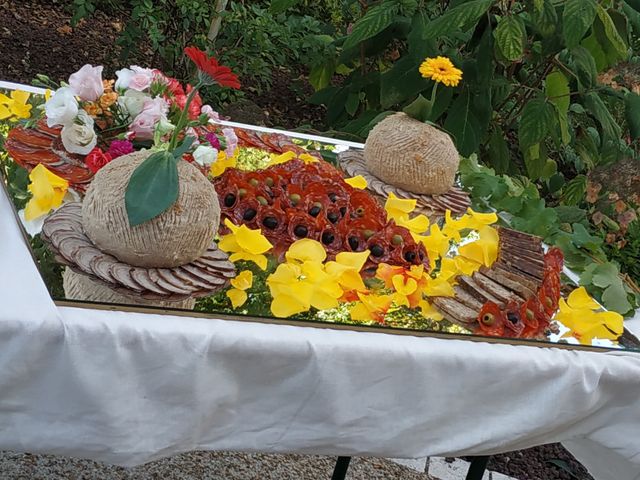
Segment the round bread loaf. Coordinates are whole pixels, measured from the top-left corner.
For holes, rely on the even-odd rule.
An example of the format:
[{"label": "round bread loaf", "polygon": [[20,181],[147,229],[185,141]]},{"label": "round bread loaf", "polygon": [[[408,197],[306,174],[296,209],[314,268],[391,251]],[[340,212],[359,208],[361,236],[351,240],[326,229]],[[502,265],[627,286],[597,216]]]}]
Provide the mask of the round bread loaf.
[{"label": "round bread loaf", "polygon": [[384,119],[372,129],[366,141],[364,152],[367,169],[382,181],[417,194],[443,194],[453,186],[459,163],[459,154],[452,140],[448,134],[430,125],[414,119],[401,112],[399,112]]},{"label": "round bread loaf", "polygon": [[115,291],[105,285],[94,281],[86,275],[80,274],[66,267],[63,273],[63,283],[66,299],[79,301],[105,303],[161,307],[193,310],[196,301],[194,297],[176,301],[152,300],[136,297],[131,297]]},{"label": "round bread loaf", "polygon": [[142,224],[130,227],[125,206],[125,191],[133,171],[150,155],[151,151],[140,151],[117,158],[98,171],[86,193],[82,208],[82,223],[86,234],[100,250],[113,255],[121,261],[136,266],[169,268],[186,264],[200,257],[212,243],[220,223],[220,208],[216,192],[212,184],[196,167],[185,161],[178,161],[179,194],[175,203],[160,215]]}]

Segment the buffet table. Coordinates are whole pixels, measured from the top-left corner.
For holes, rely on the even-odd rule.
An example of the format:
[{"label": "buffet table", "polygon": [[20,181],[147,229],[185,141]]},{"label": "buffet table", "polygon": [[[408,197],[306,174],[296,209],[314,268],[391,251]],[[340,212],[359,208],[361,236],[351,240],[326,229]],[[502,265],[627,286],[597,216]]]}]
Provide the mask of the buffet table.
[{"label": "buffet table", "polygon": [[[398,457],[484,455],[562,441],[598,479],[640,479],[640,354],[624,352],[597,353],[361,332],[77,308],[56,306],[50,297],[23,240],[6,195],[1,192],[0,205],[0,448],[83,457],[128,467],[193,449]],[[640,333],[640,318],[628,322],[626,327]]]}]

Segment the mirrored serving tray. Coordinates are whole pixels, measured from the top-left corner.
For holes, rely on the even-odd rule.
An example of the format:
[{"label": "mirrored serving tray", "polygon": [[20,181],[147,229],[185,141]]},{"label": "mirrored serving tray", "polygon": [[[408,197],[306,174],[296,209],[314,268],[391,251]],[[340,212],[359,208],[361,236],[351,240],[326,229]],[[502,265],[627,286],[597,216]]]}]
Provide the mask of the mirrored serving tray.
[{"label": "mirrored serving tray", "polygon": [[[262,231],[274,247],[265,253],[267,266],[264,270],[244,257],[232,264],[227,253],[213,245],[201,258],[177,269],[130,267],[100,252],[83,233],[81,204],[86,186],[68,191],[61,206],[36,221],[25,221],[24,209],[28,199],[29,174],[0,148],[1,185],[13,204],[13,213],[55,303],[66,306],[167,314],[445,338],[602,351],[624,349],[640,351],[640,342],[627,329],[615,340],[594,340],[591,345],[580,344],[572,332],[553,319],[534,333],[529,322],[509,316],[507,327],[497,331],[479,327],[478,318],[487,297],[520,314],[527,311],[510,303],[511,299],[522,303],[533,294],[537,299],[550,262],[539,239],[496,226],[499,238],[497,263],[448,281],[456,297],[438,296],[438,273],[454,264],[460,251],[483,236],[476,231],[465,232],[437,262],[421,261],[422,250],[414,249],[410,233],[384,226],[387,236],[372,230],[366,218],[374,203],[381,212],[390,191],[400,198],[409,194],[390,187],[367,174],[362,154],[362,144],[221,121],[220,128],[234,128],[240,144],[236,165],[212,180],[222,205],[222,217],[239,226]],[[463,189],[456,186],[450,195],[418,199],[412,218],[423,213],[445,230],[445,210],[464,215],[467,200]],[[353,270],[339,281],[336,273],[349,270],[339,253],[370,251],[379,246],[383,251],[378,258],[369,257],[358,273],[363,286],[353,289]],[[310,253],[290,253],[291,245],[306,237],[325,247],[326,258],[318,259]],[[338,198],[321,199],[334,194],[330,186],[342,185],[340,178],[366,177],[367,189],[337,186]],[[558,272],[564,299],[573,288],[572,274],[565,269]],[[295,297],[310,296],[311,307],[286,317],[281,314],[288,309],[298,310]],[[302,282],[300,287],[277,286],[275,280],[296,270],[291,282]],[[244,271],[251,271],[250,285],[230,281]],[[268,230],[265,210],[278,223],[277,234]],[[320,298],[320,292],[340,301],[329,308],[315,308],[334,301]],[[316,206],[328,216],[318,228],[317,215],[313,215]],[[293,152],[295,168],[285,167],[287,152]],[[0,138],[16,124],[0,124]],[[426,288],[424,295],[411,290],[416,282]],[[223,226],[216,241],[234,232]],[[94,287],[111,293],[97,297],[91,292]],[[298,159],[306,152],[314,159],[307,162]],[[33,145],[33,157],[44,147]],[[231,170],[242,170],[242,176],[231,175]],[[342,296],[335,293],[336,284],[342,287]],[[71,238],[62,242],[61,234]],[[297,266],[282,269],[283,264]],[[311,173],[301,180],[308,168]],[[323,166],[307,167],[318,162]],[[233,302],[243,303],[234,309]]]}]

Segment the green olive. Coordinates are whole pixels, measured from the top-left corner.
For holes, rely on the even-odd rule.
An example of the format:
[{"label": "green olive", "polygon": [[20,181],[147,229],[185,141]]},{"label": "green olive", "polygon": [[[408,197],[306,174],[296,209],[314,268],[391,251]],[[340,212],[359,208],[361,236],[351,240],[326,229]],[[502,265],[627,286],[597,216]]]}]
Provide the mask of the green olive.
[{"label": "green olive", "polygon": [[495,316],[490,313],[486,313],[482,316],[481,320],[484,325],[488,326],[492,326],[495,322]]},{"label": "green olive", "polygon": [[403,243],[403,239],[401,235],[397,234],[395,234],[392,238],[392,244],[398,246],[396,245],[400,245]]},{"label": "green olive", "polygon": [[239,188],[241,189],[238,189],[238,195],[241,199],[242,198],[247,195],[247,190],[243,188]]},{"label": "green olive", "polygon": [[298,194],[290,194],[289,197],[293,205],[297,205],[301,199],[301,196]]},{"label": "green olive", "polygon": [[262,196],[257,196],[256,199],[260,204],[264,206],[264,205],[268,205],[268,201]]},{"label": "green olive", "polygon": [[366,238],[364,239],[368,239],[373,236],[375,232],[374,231],[370,229],[367,229],[363,231],[363,236]]},{"label": "green olive", "polygon": [[260,183],[259,182],[256,178],[251,178],[249,181],[249,182],[252,186],[256,186]]},{"label": "green olive", "polygon": [[535,316],[533,311],[529,309],[527,309],[526,312],[526,316],[528,320],[533,320]]},{"label": "green olive", "polygon": [[265,179],[265,184],[270,187],[272,187],[274,185],[274,181],[273,178],[269,177],[268,177],[266,178]]}]

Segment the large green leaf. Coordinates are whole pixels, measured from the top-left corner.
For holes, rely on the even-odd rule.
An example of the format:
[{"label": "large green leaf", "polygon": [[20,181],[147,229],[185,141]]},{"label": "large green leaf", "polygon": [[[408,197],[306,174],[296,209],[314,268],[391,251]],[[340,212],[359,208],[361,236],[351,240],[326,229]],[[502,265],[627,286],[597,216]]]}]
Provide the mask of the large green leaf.
[{"label": "large green leaf", "polygon": [[[610,63],[612,64],[619,60],[626,60],[628,53],[628,47],[624,39],[620,35],[613,20],[607,11],[602,6],[598,5],[597,14],[602,27],[605,39],[603,39],[601,34],[599,39],[605,50],[610,58]],[[608,41],[608,48],[603,44]],[[596,33],[599,33],[599,29],[596,29]]]},{"label": "large green leaf", "polygon": [[429,23],[425,39],[435,39],[453,33],[458,29],[464,31],[472,27],[478,20],[495,2],[495,0],[473,0],[457,6],[448,10],[442,15],[438,17]]},{"label": "large green leaf", "polygon": [[613,140],[617,141],[620,137],[622,132],[620,126],[618,125],[604,102],[598,94],[594,92],[591,92],[586,95],[584,104],[587,110],[597,121],[601,126],[603,138],[603,143],[607,140]]},{"label": "large green leaf", "polygon": [[578,85],[581,90],[590,88],[597,83],[597,74],[598,72],[595,60],[591,52],[586,48],[582,46],[577,46],[572,48],[570,53],[571,57],[571,67],[578,80]]},{"label": "large green leaf", "polygon": [[599,40],[595,32],[594,32],[583,40],[581,44],[591,55],[594,61],[596,68],[596,72],[601,72],[608,68],[609,64],[609,60],[605,51]]},{"label": "large green leaf", "polygon": [[503,174],[508,171],[510,162],[510,154],[508,146],[504,138],[504,134],[498,125],[492,132],[488,144],[488,164],[493,167],[498,174]]},{"label": "large green leaf", "polygon": [[392,24],[397,13],[398,9],[398,5],[393,2],[383,2],[383,3],[369,9],[364,16],[357,21],[354,25],[351,33],[347,38],[343,46],[345,50],[355,47],[361,42],[374,36],[381,32]]},{"label": "large green leaf", "polygon": [[465,89],[463,93],[458,96],[449,110],[444,126],[445,130],[452,134],[459,152],[464,156],[468,156],[477,151],[481,137],[482,125],[473,108],[473,100],[472,95],[469,89]]},{"label": "large green leaf", "polygon": [[389,71],[384,73],[381,77],[380,92],[380,101],[382,108],[386,109],[413,97],[418,93],[426,89],[429,85],[429,81],[422,77],[419,72],[420,60],[407,55],[399,60]]},{"label": "large green leaf", "polygon": [[568,114],[570,102],[569,94],[570,90],[568,80],[564,74],[558,70],[554,70],[545,78],[545,91],[547,98],[556,108],[561,133],[562,143],[566,145],[570,142],[570,137],[568,123]]},{"label": "large green leaf", "polygon": [[332,77],[335,72],[336,68],[336,63],[334,59],[331,59],[323,63],[319,64],[312,68],[309,74],[309,82],[313,87],[317,91],[321,90],[329,85]]},{"label": "large green leaf", "polygon": [[525,106],[522,112],[519,125],[519,140],[521,148],[525,151],[530,147],[543,141],[554,124],[554,107],[543,99],[539,98],[530,100]]},{"label": "large green leaf", "polygon": [[430,22],[426,11],[423,10],[416,13],[412,19],[411,30],[407,37],[407,41],[409,48],[409,54],[417,58],[424,58],[432,56],[436,53],[436,47],[434,39],[428,39],[429,23]]},{"label": "large green leaf", "polygon": [[291,7],[297,4],[301,0],[272,0],[269,9],[271,12],[277,14],[285,11]]},{"label": "large green leaf", "polygon": [[501,18],[494,33],[496,44],[505,59],[512,61],[519,60],[522,56],[524,51],[525,35],[526,37],[524,20],[518,15],[511,15]]},{"label": "large green leaf", "polygon": [[629,91],[625,97],[625,114],[631,137],[634,140],[640,138],[640,95]]},{"label": "large green leaf", "polygon": [[595,0],[566,0],[563,12],[563,32],[566,45],[571,48],[579,44],[584,36],[592,25],[596,15],[598,6]]},{"label": "large green leaf", "polygon": [[177,164],[172,154],[166,151],[161,151],[151,155],[140,164],[134,171],[129,181],[125,194],[125,205],[129,222],[132,227],[143,223],[156,217],[172,206],[178,198],[179,186]]},{"label": "large green leaf", "polygon": [[530,16],[532,22],[537,31],[544,37],[547,37],[551,35],[556,31],[558,20],[556,10],[551,0],[537,0],[534,5],[533,11]]}]

